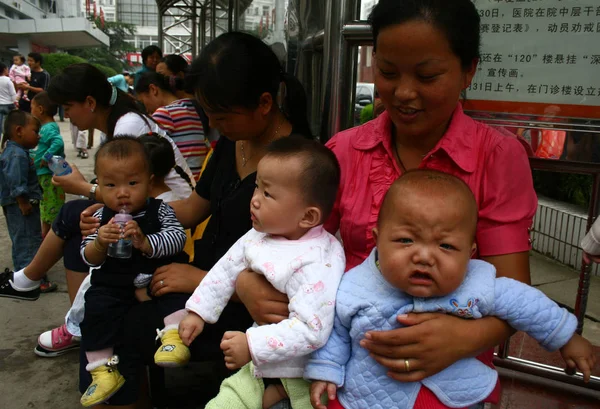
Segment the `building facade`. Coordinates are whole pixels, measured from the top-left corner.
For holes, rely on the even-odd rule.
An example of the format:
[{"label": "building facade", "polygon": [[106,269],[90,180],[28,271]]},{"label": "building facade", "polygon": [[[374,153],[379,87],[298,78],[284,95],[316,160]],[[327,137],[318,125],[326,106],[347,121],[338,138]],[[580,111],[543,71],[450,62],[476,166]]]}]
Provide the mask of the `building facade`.
[{"label": "building facade", "polygon": [[15,53],[27,54],[32,51],[49,52],[62,49],[90,47],[109,44],[109,38],[92,22],[85,18],[78,0],[0,0],[0,60],[9,61]]}]

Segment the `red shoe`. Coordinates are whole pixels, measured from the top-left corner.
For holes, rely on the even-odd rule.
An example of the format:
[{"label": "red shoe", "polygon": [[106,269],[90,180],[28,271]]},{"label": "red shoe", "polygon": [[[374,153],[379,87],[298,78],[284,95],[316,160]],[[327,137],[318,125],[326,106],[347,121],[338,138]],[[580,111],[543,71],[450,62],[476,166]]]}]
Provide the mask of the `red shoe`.
[{"label": "red shoe", "polygon": [[44,357],[53,357],[58,356],[80,347],[80,341],[79,337],[75,337],[67,331],[66,325],[64,323],[63,325],[41,334],[38,339],[38,344],[34,350],[36,355]]},{"label": "red shoe", "polygon": [[47,293],[52,292],[57,290],[57,284],[53,282],[47,281],[42,281],[40,285],[40,292],[43,293]]}]

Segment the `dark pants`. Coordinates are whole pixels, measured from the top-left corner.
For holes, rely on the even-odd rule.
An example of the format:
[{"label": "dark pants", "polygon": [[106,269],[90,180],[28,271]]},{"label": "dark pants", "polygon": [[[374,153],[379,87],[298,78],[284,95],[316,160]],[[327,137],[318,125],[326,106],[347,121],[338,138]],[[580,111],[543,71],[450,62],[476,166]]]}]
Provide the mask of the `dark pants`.
[{"label": "dark pants", "polygon": [[40,217],[40,209],[39,204],[32,205],[32,210],[30,214],[24,217],[17,203],[3,206],[3,211],[6,221],[10,238],[12,242],[12,257],[14,270],[17,271],[27,266],[31,261],[37,252],[41,244],[42,240]]},{"label": "dark pants", "polygon": [[19,110],[30,113],[31,111],[31,102],[22,98],[19,101]]},{"label": "dark pants", "polygon": [[[132,308],[138,303],[134,294],[134,287],[109,287],[92,285],[85,293],[85,308],[84,319],[80,325],[82,336],[86,341],[83,346],[86,351],[95,351],[115,346],[123,337],[124,320],[127,313]],[[99,271],[92,274],[100,274],[103,272]]]},{"label": "dark pants", "polygon": [[[137,401],[142,377],[146,375],[142,365],[154,365],[154,354],[158,346],[156,339],[156,329],[164,326],[163,320],[165,311],[176,311],[184,308],[185,302],[190,295],[186,295],[178,301],[174,298],[164,304],[171,304],[168,308],[164,305],[160,305],[160,297],[134,306],[127,315],[124,321],[123,343],[116,345],[115,352],[119,357],[120,362],[118,366],[120,372],[126,379],[124,386],[111,398],[109,403],[113,405],[128,405]],[[224,358],[219,346],[225,331],[244,331],[252,325],[252,320],[243,304],[230,302],[222,313],[218,322],[214,324],[207,324],[202,332],[191,345],[192,361],[211,361]],[[80,392],[84,392],[91,382],[91,376],[85,369],[87,362],[84,352],[87,348],[85,335],[82,339],[82,352],[80,358]]]},{"label": "dark pants", "polygon": [[0,104],[0,137],[3,133],[4,126],[3,128],[4,120],[5,116],[7,116],[9,112],[15,108],[14,104],[10,104],[4,105],[6,104]]}]

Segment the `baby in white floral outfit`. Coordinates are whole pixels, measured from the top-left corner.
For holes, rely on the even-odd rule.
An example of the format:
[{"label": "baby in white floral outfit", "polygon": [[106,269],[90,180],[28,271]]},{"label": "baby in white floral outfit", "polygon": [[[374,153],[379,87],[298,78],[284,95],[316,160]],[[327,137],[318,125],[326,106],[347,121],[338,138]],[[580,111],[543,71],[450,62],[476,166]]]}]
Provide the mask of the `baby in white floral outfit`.
[{"label": "baby in white floral outfit", "polygon": [[333,207],[340,179],[339,165],[333,153],[318,142],[297,136],[291,136],[274,141],[258,165],[255,192],[251,201],[252,229],[238,240],[207,274],[186,304],[187,313],[177,312],[173,315],[183,318],[179,324],[167,325],[161,333],[162,344],[155,355],[155,362],[162,366],[181,366],[191,358],[187,347],[202,332],[205,322],[215,323],[233,294],[237,277],[245,268],[264,275],[275,288],[289,297],[289,318],[279,323],[260,326],[256,324],[245,332],[229,331],[224,334],[221,346],[224,352],[226,365],[229,369],[243,368],[237,374],[225,380],[217,397],[207,404],[206,409],[228,407],[260,409],[271,406],[289,396],[294,408],[310,408],[309,385],[302,378],[305,364],[309,354],[326,343],[332,330],[336,292],[345,268],[345,258],[341,243],[322,227]]}]

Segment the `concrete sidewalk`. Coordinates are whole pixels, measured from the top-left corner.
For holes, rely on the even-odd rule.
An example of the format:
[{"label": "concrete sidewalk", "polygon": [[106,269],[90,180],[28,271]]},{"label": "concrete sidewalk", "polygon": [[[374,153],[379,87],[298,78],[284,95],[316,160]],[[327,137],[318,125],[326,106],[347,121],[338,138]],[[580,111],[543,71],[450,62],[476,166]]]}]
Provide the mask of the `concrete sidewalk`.
[{"label": "concrete sidewalk", "polygon": [[[64,316],[69,306],[62,261],[49,272],[50,279],[58,283],[58,292],[42,295],[36,303],[0,298],[0,381],[0,409],[17,409],[32,408],[51,409],[58,408],[73,409],[81,407],[79,403],[78,380],[78,353],[74,352],[52,359],[38,357],[32,353],[40,333],[64,323]],[[569,306],[574,307],[578,278],[578,273],[535,253],[531,260],[533,284],[557,301]],[[68,161],[76,165],[89,180],[93,175],[93,156],[95,149],[90,150],[90,158],[86,159],[77,158],[71,140],[68,122],[59,123],[65,144]],[[588,316],[600,321],[600,280],[594,276],[588,302]],[[0,268],[12,266],[10,251],[11,246],[4,219],[0,223],[0,241],[5,249],[0,255]],[[586,320],[584,335],[596,345],[600,345],[600,327],[597,322]],[[99,142],[99,132],[96,131],[95,141],[97,146]]]}]

